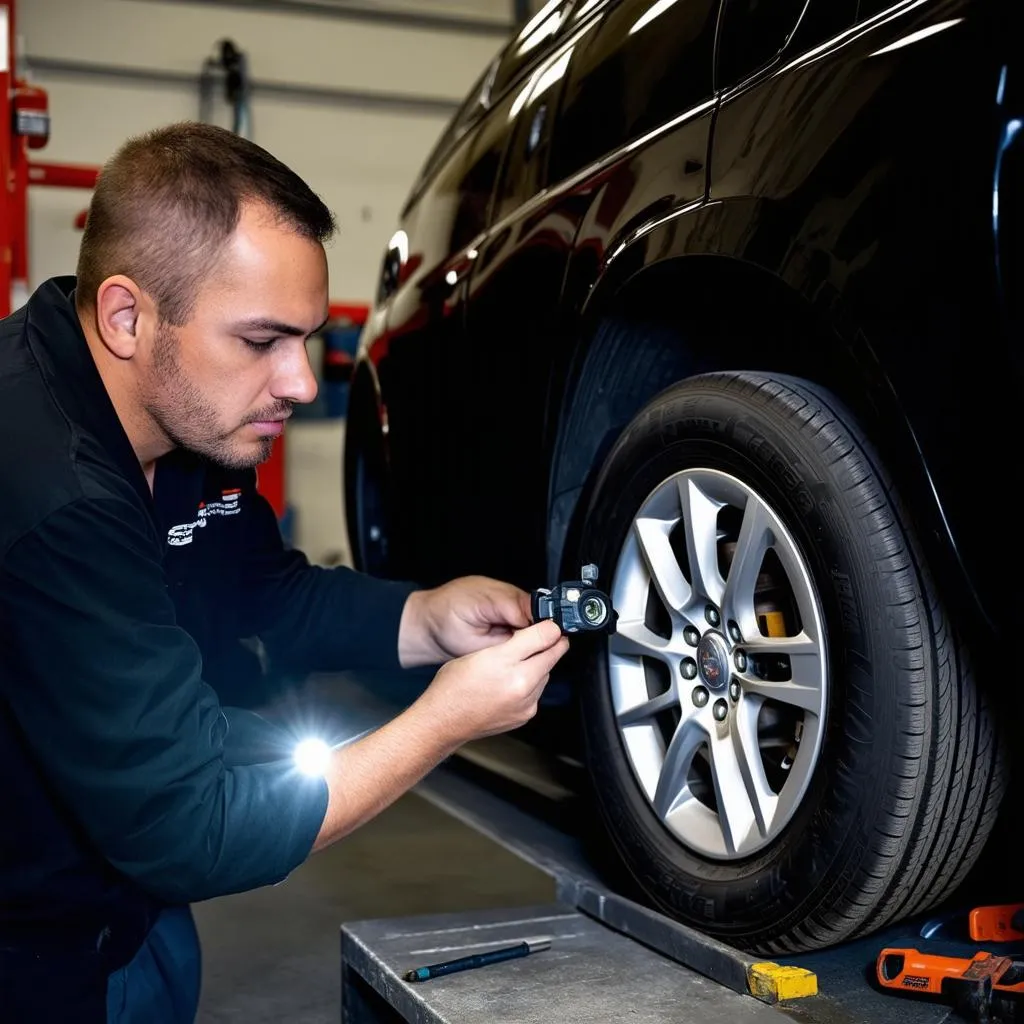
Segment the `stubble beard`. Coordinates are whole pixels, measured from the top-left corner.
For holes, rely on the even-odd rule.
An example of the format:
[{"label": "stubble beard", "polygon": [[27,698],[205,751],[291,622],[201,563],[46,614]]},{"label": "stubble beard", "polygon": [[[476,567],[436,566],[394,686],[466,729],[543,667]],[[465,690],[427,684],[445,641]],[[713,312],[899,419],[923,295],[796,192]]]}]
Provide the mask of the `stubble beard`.
[{"label": "stubble beard", "polygon": [[264,438],[243,450],[220,428],[217,409],[203,395],[182,369],[178,356],[179,341],[170,325],[160,324],[155,339],[152,388],[146,398],[146,407],[149,414],[174,446],[199,456],[225,469],[234,470],[251,470],[271,456],[274,438]]}]

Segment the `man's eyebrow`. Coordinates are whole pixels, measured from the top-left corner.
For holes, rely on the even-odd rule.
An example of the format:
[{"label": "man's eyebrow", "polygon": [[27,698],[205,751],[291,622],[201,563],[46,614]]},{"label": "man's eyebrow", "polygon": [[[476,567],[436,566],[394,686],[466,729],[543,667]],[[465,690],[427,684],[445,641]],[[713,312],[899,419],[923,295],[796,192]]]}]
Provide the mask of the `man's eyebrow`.
[{"label": "man's eyebrow", "polygon": [[315,334],[329,321],[327,316],[311,333],[300,327],[268,318],[257,318],[241,322],[237,326],[239,330],[270,333],[278,335],[304,337],[308,334]]}]

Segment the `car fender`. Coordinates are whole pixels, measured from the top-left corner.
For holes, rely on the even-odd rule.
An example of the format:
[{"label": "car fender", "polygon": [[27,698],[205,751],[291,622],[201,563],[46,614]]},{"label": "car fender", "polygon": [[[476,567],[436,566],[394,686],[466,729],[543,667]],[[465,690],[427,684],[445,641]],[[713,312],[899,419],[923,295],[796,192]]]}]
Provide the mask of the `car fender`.
[{"label": "car fender", "polygon": [[[736,282],[736,293],[725,293],[739,305],[752,284],[799,310],[808,331],[803,344],[787,352],[757,343],[738,346],[732,354],[691,353],[679,363],[679,376],[716,369],[756,369],[805,375],[833,389],[850,408],[878,447],[891,474],[896,477],[931,562],[946,584],[945,592],[963,595],[966,613],[988,626],[982,605],[962,561],[917,436],[867,338],[854,319],[838,286],[821,277],[820,269],[836,265],[836,254],[794,228],[792,244],[776,260],[751,258],[754,237],[767,220],[777,226],[778,208],[763,196],[686,204],[657,212],[611,237],[591,283],[569,274],[566,302],[578,309],[580,327],[576,343],[567,347],[558,373],[563,384],[553,422],[568,423],[567,407],[583,401],[596,365],[603,378],[609,361],[596,356],[591,345],[609,319],[663,320],[671,311],[650,301],[653,290],[671,293],[670,304],[683,305],[689,297],[705,301],[709,279]],[[585,513],[588,481],[600,456],[599,441],[579,442],[560,438],[555,443],[550,500],[552,536],[549,546],[549,566],[560,570],[574,558],[573,538]],[[685,334],[674,335],[676,345],[686,346]]]}]

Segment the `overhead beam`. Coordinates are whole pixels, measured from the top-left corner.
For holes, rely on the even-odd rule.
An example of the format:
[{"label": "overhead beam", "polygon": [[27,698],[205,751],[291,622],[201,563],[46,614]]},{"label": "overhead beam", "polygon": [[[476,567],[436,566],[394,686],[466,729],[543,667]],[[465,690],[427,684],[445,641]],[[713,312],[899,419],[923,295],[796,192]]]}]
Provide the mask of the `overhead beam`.
[{"label": "overhead beam", "polygon": [[406,28],[508,38],[514,27],[514,23],[478,18],[384,7],[376,3],[372,5],[354,0],[135,0],[135,2],[154,2],[187,4],[209,7],[214,5],[277,13],[301,14],[361,21]]},{"label": "overhead beam", "polygon": [[[313,86],[304,84],[254,79],[249,82],[252,96],[268,96],[296,101],[374,110],[450,117],[459,108],[459,101],[425,96]],[[39,55],[29,55],[24,59],[28,67],[39,73],[60,76],[104,78],[135,81],[146,84],[194,88],[198,92],[200,81],[199,74],[171,70],[135,67],[46,57]]]}]

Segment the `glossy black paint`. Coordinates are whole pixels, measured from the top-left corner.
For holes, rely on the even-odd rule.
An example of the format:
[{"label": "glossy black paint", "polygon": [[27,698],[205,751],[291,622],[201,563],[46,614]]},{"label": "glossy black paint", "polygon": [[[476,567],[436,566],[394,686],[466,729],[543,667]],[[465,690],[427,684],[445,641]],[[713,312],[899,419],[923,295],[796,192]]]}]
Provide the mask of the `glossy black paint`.
[{"label": "glossy black paint", "polygon": [[[469,572],[488,572],[532,589],[579,567],[575,539],[589,484],[604,452],[633,413],[661,388],[702,369],[741,368],[793,373],[826,384],[855,412],[892,474],[946,600],[981,639],[1014,626],[1019,600],[1005,582],[1021,578],[1014,486],[1022,377],[1021,316],[1024,69],[1018,47],[1016,0],[810,0],[806,3],[720,0],[568,0],[554,5],[488,69],[415,187],[400,224],[407,238],[386,262],[379,304],[363,336],[349,444],[379,447],[391,505],[389,572],[431,583]],[[755,41],[742,29],[761,24]]]}]

